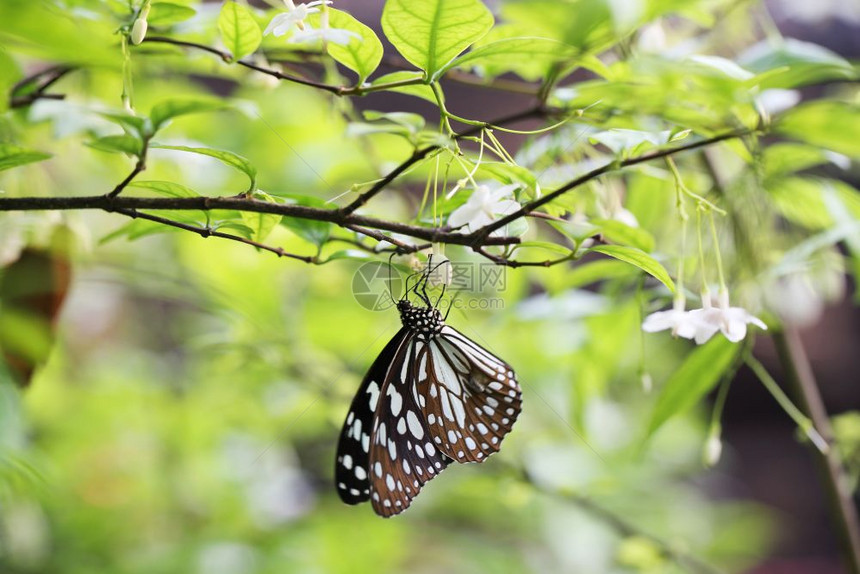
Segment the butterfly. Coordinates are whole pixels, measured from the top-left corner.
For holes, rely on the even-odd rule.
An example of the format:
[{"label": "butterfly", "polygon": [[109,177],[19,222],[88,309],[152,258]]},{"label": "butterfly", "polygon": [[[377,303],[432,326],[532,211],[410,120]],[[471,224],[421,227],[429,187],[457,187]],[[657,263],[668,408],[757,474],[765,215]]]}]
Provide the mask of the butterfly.
[{"label": "butterfly", "polygon": [[[481,462],[500,449],[501,441],[509,433],[521,410],[521,390],[512,367],[446,323],[437,307],[442,295],[433,306],[426,292],[429,273],[425,271],[416,283],[396,304],[403,326],[385,347],[367,372],[352,402],[340,435],[335,464],[335,482],[341,499],[352,506],[370,500],[374,510],[379,516],[390,517],[408,508],[423,486],[453,462]],[[420,300],[417,306],[407,299],[411,290]]]}]

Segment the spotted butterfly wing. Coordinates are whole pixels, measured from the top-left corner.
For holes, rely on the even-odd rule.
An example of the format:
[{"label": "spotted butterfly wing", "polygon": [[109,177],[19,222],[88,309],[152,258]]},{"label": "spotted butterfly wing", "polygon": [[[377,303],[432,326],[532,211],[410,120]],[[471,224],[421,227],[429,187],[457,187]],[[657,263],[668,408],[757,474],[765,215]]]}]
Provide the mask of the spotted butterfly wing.
[{"label": "spotted butterfly wing", "polygon": [[335,474],[338,491],[343,502],[354,504],[370,500],[377,514],[387,517],[404,511],[423,486],[451,462],[480,462],[499,450],[501,441],[510,430],[521,409],[521,394],[512,367],[446,324],[436,308],[414,306],[405,299],[398,303],[403,327],[388,344],[367,373],[353,401],[340,437]]}]

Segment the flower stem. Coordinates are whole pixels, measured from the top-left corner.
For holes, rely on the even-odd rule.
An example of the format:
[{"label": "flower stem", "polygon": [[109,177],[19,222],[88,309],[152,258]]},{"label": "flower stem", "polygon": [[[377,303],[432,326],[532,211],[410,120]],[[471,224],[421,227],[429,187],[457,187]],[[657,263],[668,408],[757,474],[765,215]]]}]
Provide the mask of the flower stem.
[{"label": "flower stem", "polygon": [[763,365],[749,353],[745,358],[745,362],[751,369],[780,406],[792,419],[823,455],[830,450],[827,442],[815,428],[810,418],[805,415],[799,409],[784,392]]},{"label": "flower stem", "polygon": [[720,247],[714,219],[713,212],[709,211],[708,213],[716,261],[720,291],[722,293],[727,293],[727,287],[724,274]]},{"label": "flower stem", "polygon": [[[842,540],[844,555],[850,574],[860,574],[860,523],[856,507],[853,502],[848,477],[835,448],[826,453],[815,451],[816,459],[820,465],[836,527]],[[826,437],[832,437],[832,429],[810,364],[797,331],[789,327],[783,332],[774,333],[772,337],[785,372],[786,380],[799,400],[800,407],[812,420],[815,427]]]}]

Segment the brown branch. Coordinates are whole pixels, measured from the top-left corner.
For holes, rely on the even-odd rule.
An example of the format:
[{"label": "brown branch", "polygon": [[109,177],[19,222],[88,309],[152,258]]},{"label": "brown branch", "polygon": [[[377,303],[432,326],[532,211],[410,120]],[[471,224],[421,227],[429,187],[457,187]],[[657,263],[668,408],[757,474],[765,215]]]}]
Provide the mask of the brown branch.
[{"label": "brown branch", "polygon": [[274,77],[280,80],[288,81],[326,91],[336,95],[343,95],[344,88],[322,83],[283,73],[277,70],[258,65],[244,60],[237,60],[234,62],[232,55],[228,52],[198,43],[165,37],[155,36],[145,38],[144,43],[159,43],[168,44],[200,50],[217,56],[227,63],[233,62],[240,66]]},{"label": "brown branch", "polygon": [[[412,155],[376,183],[367,191],[362,193],[354,201],[340,209],[343,213],[350,214],[363,206],[395,180],[401,174],[436,150],[440,149],[439,146],[428,146],[421,149],[415,150]],[[537,106],[472,127],[455,136],[456,141],[475,135],[492,126],[501,126],[528,119],[548,116],[559,111],[548,110],[542,106]]]},{"label": "brown branch", "polygon": [[142,142],[141,150],[136,163],[132,170],[112,191],[107,194],[107,197],[113,198],[119,195],[131,182],[139,174],[146,169],[146,162],[151,136],[144,136]]},{"label": "brown branch", "polygon": [[317,257],[303,256],[287,252],[279,247],[274,247],[235,235],[221,232],[207,228],[195,226],[149,214],[137,211],[136,209],[116,209],[113,211],[127,216],[133,219],[144,219],[168,226],[192,232],[197,234],[204,238],[213,237],[221,238],[238,242],[263,250],[276,254],[279,257],[286,257],[309,263],[319,264]]},{"label": "brown branch", "polygon": [[549,203],[566,193],[586,183],[610,172],[623,168],[670,156],[679,153],[704,147],[727,140],[746,136],[756,131],[751,129],[742,129],[729,132],[681,146],[664,149],[619,161],[613,162],[594,169],[574,179],[550,193],[523,205],[519,210],[487,225],[473,233],[476,241],[476,245],[480,245],[491,233]]},{"label": "brown branch", "polygon": [[491,254],[482,247],[473,248],[473,250],[496,264],[513,268],[526,267],[550,267],[570,261],[577,259],[574,253],[559,258],[539,261],[524,261],[512,260],[506,257]]},{"label": "brown branch", "polygon": [[[340,210],[328,209],[292,204],[282,204],[251,199],[243,196],[221,197],[164,198],[97,195],[93,196],[59,197],[0,197],[0,211],[63,210],[76,210],[97,209],[109,212],[122,209],[151,210],[230,210],[243,212],[268,213],[332,223],[344,228],[355,225],[397,233],[431,242],[471,246],[476,243],[473,235],[452,231],[446,228],[417,226],[355,214],[344,214]],[[488,237],[481,245],[507,245],[519,243],[521,239],[514,237]]]},{"label": "brown branch", "polygon": [[[833,434],[829,419],[820,394],[819,388],[798,332],[790,327],[783,332],[774,333],[772,337],[782,364],[786,379],[794,393],[801,411],[812,420],[813,426],[828,443],[832,443]],[[854,574],[860,573],[860,522],[847,477],[836,449],[831,448],[826,454],[812,447],[813,454],[821,470],[834,521],[842,542],[845,560],[850,572]]]},{"label": "brown branch", "polygon": [[[62,100],[66,96],[62,94],[50,94],[44,93],[56,82],[75,69],[74,67],[60,66],[54,66],[24,78],[16,83],[10,91],[9,107],[13,109],[25,107],[30,105],[40,99],[47,99]],[[31,92],[23,95],[17,96],[15,94],[46,76],[49,77]]]}]

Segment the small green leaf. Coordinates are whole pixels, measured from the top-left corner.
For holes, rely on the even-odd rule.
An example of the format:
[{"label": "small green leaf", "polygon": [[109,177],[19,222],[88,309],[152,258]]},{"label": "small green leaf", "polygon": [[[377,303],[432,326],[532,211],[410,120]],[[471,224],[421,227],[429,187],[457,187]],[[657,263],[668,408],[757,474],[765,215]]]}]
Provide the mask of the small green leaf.
[{"label": "small green leaf", "polygon": [[137,138],[130,135],[114,135],[102,137],[86,143],[86,145],[98,150],[114,153],[125,153],[131,155],[139,156],[142,148],[142,142]]},{"label": "small green leaf", "polygon": [[209,156],[218,159],[223,163],[245,173],[249,178],[251,183],[250,188],[252,191],[256,186],[256,169],[247,158],[229,151],[210,148],[169,145],[155,143],[151,143],[150,147],[161,149],[166,149],[199,154]]},{"label": "small green leaf", "polygon": [[657,401],[646,432],[646,439],[653,435],[666,421],[690,408],[702,399],[720,380],[724,374],[732,365],[741,346],[727,340],[722,335],[718,335],[706,344],[694,350],[675,373],[669,379],[664,386]]},{"label": "small green leaf", "polygon": [[0,144],[0,171],[6,170],[21,165],[45,160],[51,158],[53,154],[28,149],[12,144]]},{"label": "small green leaf", "polygon": [[463,68],[479,68],[483,75],[495,76],[508,72],[513,72],[528,80],[534,81],[543,77],[552,64],[573,58],[577,52],[574,48],[563,43],[551,39],[532,37],[518,37],[498,40],[475,48],[452,61],[442,69],[441,74],[454,67]]},{"label": "small green leaf", "polygon": [[646,230],[636,227],[629,226],[619,221],[602,219],[604,220],[593,220],[590,222],[599,227],[599,232],[609,241],[615,244],[625,245],[637,248],[647,253],[653,251],[655,244],[654,237]]},{"label": "small green leaf", "polygon": [[637,267],[654,277],[662,283],[673,292],[675,291],[675,285],[665,268],[661,264],[648,254],[637,248],[615,245],[598,245],[589,249],[588,251],[600,253],[604,254]]},{"label": "small green leaf", "polygon": [[799,140],[854,157],[860,157],[860,140],[857,136],[860,131],[860,104],[855,104],[832,101],[813,101],[799,106],[787,112],[775,126],[778,131]]},{"label": "small green leaf", "polygon": [[[327,222],[284,216],[281,221],[281,225],[290,230],[307,241],[320,247],[328,240],[331,230],[331,224]],[[286,199],[288,203],[307,206],[324,208],[328,206],[325,202],[316,197],[297,194],[279,194],[276,196]]]},{"label": "small green leaf", "polygon": [[601,259],[585,263],[581,263],[565,274],[561,287],[565,289],[574,289],[589,285],[601,281],[619,278],[627,278],[638,274],[635,268],[624,262],[612,259]]},{"label": "small green leaf", "polygon": [[104,118],[120,126],[127,131],[135,133],[142,138],[147,131],[146,128],[146,118],[131,115],[122,113],[114,113],[107,112],[99,114]]},{"label": "small green leaf", "polygon": [[[430,102],[435,105],[437,104],[432,88],[425,84],[419,84],[407,85],[388,88],[384,91],[396,92],[420,98]],[[423,78],[423,74],[419,72],[405,71],[398,71],[376,78],[370,85],[375,86],[386,85]]]},{"label": "small green leaf", "polygon": [[651,147],[663,145],[673,140],[673,135],[671,131],[649,132],[627,129],[609,129],[611,130],[596,133],[589,136],[589,140],[593,143],[601,143],[617,154],[625,153],[630,155],[639,153]]},{"label": "small green leaf", "polygon": [[166,181],[157,181],[153,180],[147,181],[141,181],[135,180],[128,184],[131,187],[150,190],[162,196],[175,197],[198,197],[199,194],[193,190],[183,185],[174,182]]},{"label": "small green leaf", "polygon": [[160,102],[152,108],[150,115],[154,130],[158,130],[170,119],[183,115],[223,109],[228,106],[223,102],[212,99],[190,98],[173,99]]},{"label": "small green leaf", "polygon": [[836,80],[856,80],[860,74],[850,63],[835,53],[821,46],[788,38],[775,45],[771,42],[765,41],[751,48],[741,56],[741,62],[746,68],[759,74],[760,81],[757,82],[762,89],[779,88],[792,88],[810,84]]},{"label": "small green leaf", "polygon": [[[383,55],[383,45],[373,30],[347,13],[333,8],[328,8],[329,25],[331,28],[347,30],[360,36],[360,38],[351,38],[348,44],[342,45],[332,42],[326,42],[326,50],[332,58],[358,74],[358,84],[363,83],[378,67]],[[319,19],[321,14],[314,14],[308,19],[313,26]]]},{"label": "small green leaf", "polygon": [[360,250],[349,249],[347,250],[343,250],[337,251],[331,254],[322,261],[322,264],[328,263],[332,261],[345,259],[362,261],[375,259],[371,254]]},{"label": "small green leaf", "polygon": [[414,65],[425,71],[428,79],[434,79],[450,61],[483,36],[492,28],[494,21],[492,14],[480,0],[423,0],[419,2],[412,0],[388,0],[382,13],[382,25],[384,33],[401,55]]},{"label": "small green leaf", "polygon": [[221,33],[223,42],[236,60],[252,53],[258,48],[262,40],[262,33],[257,22],[247,7],[230,0],[222,7],[218,20],[218,26]]},{"label": "small green leaf", "polygon": [[[269,236],[272,231],[282,220],[282,216],[278,214],[250,212],[241,211],[241,216],[244,222],[252,231],[252,239],[262,242]],[[275,203],[276,199],[269,194],[260,190],[255,190],[251,197],[256,200]]]},{"label": "small green leaf", "polygon": [[189,19],[195,15],[196,11],[192,8],[184,5],[167,2],[153,2],[147,20],[149,25],[154,27],[169,26]]},{"label": "small green leaf", "polygon": [[406,128],[411,133],[416,134],[425,128],[425,120],[422,115],[406,112],[390,112],[388,113],[370,110],[363,112],[364,117],[370,121],[386,120],[390,122]]}]

